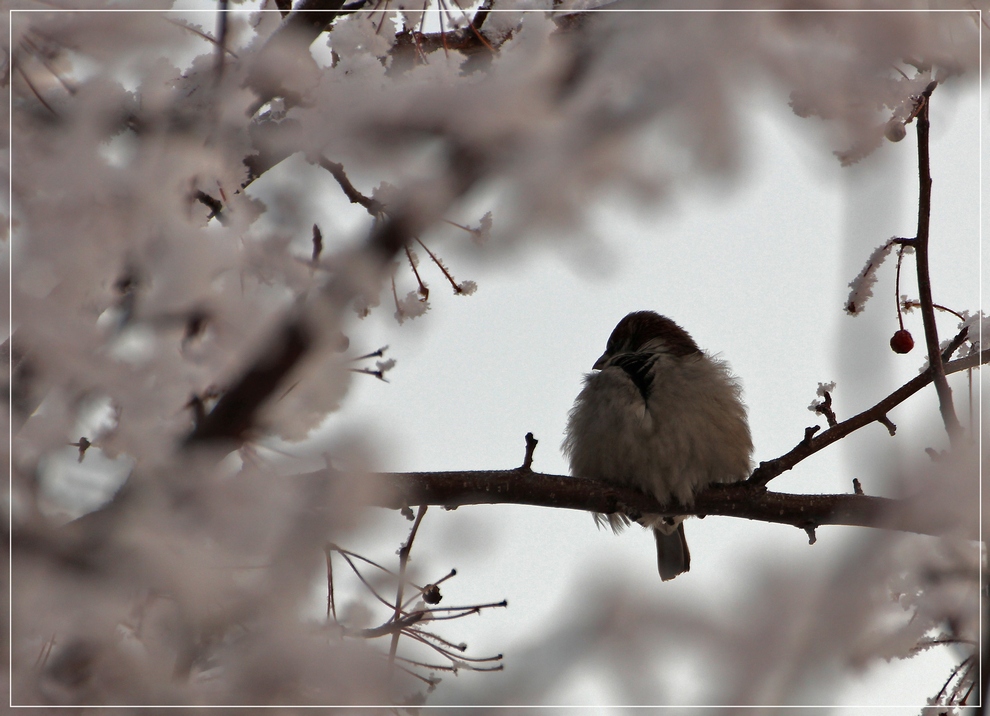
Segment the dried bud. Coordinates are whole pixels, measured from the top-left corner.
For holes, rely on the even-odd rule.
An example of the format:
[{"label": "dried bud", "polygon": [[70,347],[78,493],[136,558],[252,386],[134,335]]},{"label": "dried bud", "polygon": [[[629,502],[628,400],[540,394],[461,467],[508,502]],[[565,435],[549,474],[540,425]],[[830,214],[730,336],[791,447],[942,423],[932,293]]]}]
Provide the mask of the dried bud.
[{"label": "dried bud", "polygon": [[914,346],[914,341],[910,332],[904,328],[895,332],[890,340],[890,348],[896,353],[901,354],[905,354],[911,351]]},{"label": "dried bud", "polygon": [[436,584],[430,584],[425,586],[422,593],[425,602],[432,605],[440,602],[442,598],[439,588]]},{"label": "dried bud", "polygon": [[884,134],[887,139],[892,142],[900,142],[906,135],[906,129],[904,123],[900,120],[896,118],[892,118],[886,125],[884,130]]}]

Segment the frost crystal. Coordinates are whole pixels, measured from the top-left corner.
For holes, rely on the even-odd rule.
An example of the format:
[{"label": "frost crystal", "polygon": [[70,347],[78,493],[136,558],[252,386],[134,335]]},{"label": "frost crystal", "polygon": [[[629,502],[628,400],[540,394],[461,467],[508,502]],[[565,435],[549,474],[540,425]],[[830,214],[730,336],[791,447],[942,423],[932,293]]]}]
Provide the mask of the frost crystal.
[{"label": "frost crystal", "polygon": [[483,243],[491,238],[491,231],[493,223],[491,210],[481,218],[478,229],[473,232],[473,236],[476,242]]},{"label": "frost crystal", "polygon": [[[817,388],[816,395],[821,398],[825,397],[826,393],[830,393],[834,391],[836,384],[834,381],[827,383],[819,383]],[[820,408],[825,404],[821,401],[813,400],[808,407],[808,410],[817,414],[820,412]]]},{"label": "frost crystal", "polygon": [[893,238],[873,251],[863,269],[849,285],[851,290],[845,306],[846,313],[855,316],[862,312],[866,302],[873,294],[872,290],[877,280],[877,271],[891,249],[894,245]]},{"label": "frost crystal", "polygon": [[977,352],[982,349],[986,337],[990,335],[990,318],[981,311],[978,311],[975,315],[969,316],[959,324],[959,329],[968,328],[967,341],[971,344],[973,352]]},{"label": "frost crystal", "polygon": [[835,381],[827,383],[818,383],[817,394],[820,397],[824,397],[826,392],[830,393],[834,392],[836,385]]},{"label": "frost crystal", "polygon": [[420,294],[416,291],[410,291],[405,298],[401,299],[398,303],[397,309],[395,313],[395,317],[401,325],[407,319],[412,319],[423,315],[429,310],[429,302],[421,299]]},{"label": "frost crystal", "polygon": [[400,197],[400,192],[398,188],[386,181],[382,181],[372,192],[372,198],[381,204],[387,209],[397,204]]}]

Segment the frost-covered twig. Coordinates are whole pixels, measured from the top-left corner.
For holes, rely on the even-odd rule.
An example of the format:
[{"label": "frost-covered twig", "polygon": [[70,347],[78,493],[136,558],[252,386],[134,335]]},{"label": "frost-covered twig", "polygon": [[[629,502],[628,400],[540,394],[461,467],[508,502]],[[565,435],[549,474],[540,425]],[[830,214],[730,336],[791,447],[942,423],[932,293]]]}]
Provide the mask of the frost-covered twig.
[{"label": "frost-covered twig", "polygon": [[872,290],[877,280],[877,272],[893,245],[892,240],[885,243],[873,251],[862,270],[849,284],[851,290],[845,305],[846,312],[851,315],[857,315],[862,312],[866,302],[873,294]]},{"label": "frost-covered twig", "polygon": [[[397,573],[370,559],[332,543],[326,545],[328,580],[328,619],[332,618],[341,635],[348,638],[370,640],[387,636],[391,638],[387,661],[391,669],[397,668],[427,683],[429,679],[396,663],[401,662],[430,669],[431,665],[409,659],[397,653],[398,641],[403,636],[428,646],[449,661],[449,665],[435,667],[443,670],[455,672],[460,668],[485,671],[493,669],[475,665],[501,660],[502,654],[491,657],[469,657],[462,654],[468,649],[466,644],[456,644],[433,632],[424,630],[421,626],[432,621],[446,621],[464,618],[487,609],[507,607],[506,601],[464,606],[440,607],[432,606],[441,600],[438,585],[455,576],[457,570],[452,570],[434,583],[420,587],[407,579],[404,573],[413,543],[427,506],[420,506],[409,536],[399,552],[400,565]],[[376,600],[388,607],[391,613],[387,621],[375,627],[355,629],[339,622],[336,615],[331,555],[335,552],[341,555],[364,586]],[[394,604],[382,596],[356,567],[355,560],[360,560],[396,580],[398,593]],[[403,603],[403,592],[407,585],[416,593]],[[406,610],[411,601],[420,601],[414,609]]]},{"label": "frost-covered twig", "polygon": [[[476,289],[476,284],[472,281],[466,281],[461,284],[457,283],[454,278],[440,259],[416,236],[417,243],[427,252],[431,259],[438,267],[451,285],[455,294],[462,295],[471,295]],[[419,276],[417,272],[417,280]]]},{"label": "frost-covered twig", "polygon": [[[817,390],[817,395],[824,399],[821,401],[813,401],[808,409],[817,414],[825,416],[829,426],[834,427],[837,423],[837,419],[832,408],[832,400],[831,393],[835,388],[835,382],[826,384],[820,383]],[[811,438],[806,435],[806,440]]]}]

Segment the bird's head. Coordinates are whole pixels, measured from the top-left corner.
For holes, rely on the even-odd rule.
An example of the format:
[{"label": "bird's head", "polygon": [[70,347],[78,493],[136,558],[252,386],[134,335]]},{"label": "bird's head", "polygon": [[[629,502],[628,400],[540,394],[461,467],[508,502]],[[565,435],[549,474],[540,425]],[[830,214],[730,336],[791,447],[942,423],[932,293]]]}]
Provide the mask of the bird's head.
[{"label": "bird's head", "polygon": [[606,350],[592,367],[597,370],[604,368],[615,355],[645,351],[656,352],[666,352],[675,356],[686,356],[700,351],[698,346],[687,332],[670,319],[651,311],[637,311],[629,314],[620,320],[608,339]]}]

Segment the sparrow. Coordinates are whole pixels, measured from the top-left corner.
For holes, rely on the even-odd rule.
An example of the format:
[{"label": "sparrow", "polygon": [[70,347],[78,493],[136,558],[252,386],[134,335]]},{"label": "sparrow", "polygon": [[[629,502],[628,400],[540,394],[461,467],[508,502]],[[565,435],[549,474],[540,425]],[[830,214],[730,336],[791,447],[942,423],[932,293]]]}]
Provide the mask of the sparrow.
[{"label": "sparrow", "polygon": [[[743,481],[751,474],[753,446],[740,384],[724,361],[701,350],[689,334],[669,318],[647,310],[626,315],[611,333],[604,352],[584,379],[584,385],[571,410],[562,447],[573,476],[635,488],[650,495],[663,505],[673,501],[690,506],[695,494],[710,484]],[[684,532],[683,519],[646,514],[637,520],[655,534],[658,570],[663,582],[689,570],[690,555]],[[599,526],[606,523],[618,534],[630,521],[629,516],[620,513],[594,516]]]}]

